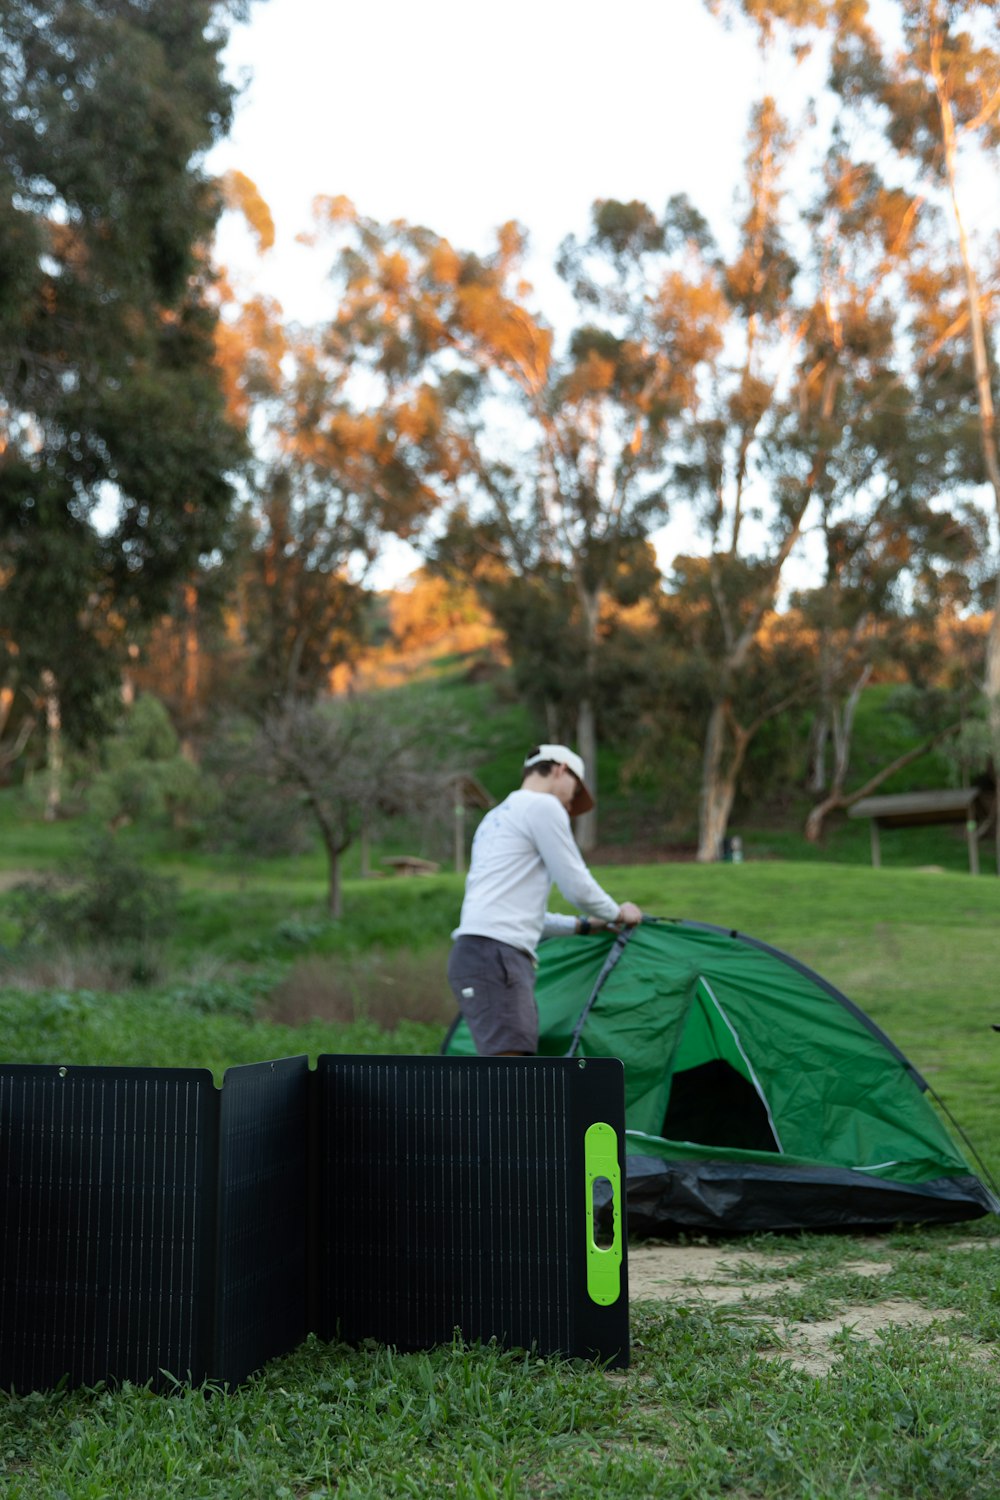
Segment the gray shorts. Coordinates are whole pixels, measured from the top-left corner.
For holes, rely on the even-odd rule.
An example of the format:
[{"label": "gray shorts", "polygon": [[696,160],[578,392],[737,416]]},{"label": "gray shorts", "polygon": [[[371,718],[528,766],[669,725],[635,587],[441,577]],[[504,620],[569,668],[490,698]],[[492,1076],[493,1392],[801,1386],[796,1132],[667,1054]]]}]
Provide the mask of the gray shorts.
[{"label": "gray shorts", "polygon": [[455,939],[448,962],[448,980],[463,1016],[467,1022],[478,1054],[484,1056],[507,1052],[536,1054],[538,1045],[538,1015],[534,992],[535,967],[531,957],[520,949],[489,937],[464,935]]}]

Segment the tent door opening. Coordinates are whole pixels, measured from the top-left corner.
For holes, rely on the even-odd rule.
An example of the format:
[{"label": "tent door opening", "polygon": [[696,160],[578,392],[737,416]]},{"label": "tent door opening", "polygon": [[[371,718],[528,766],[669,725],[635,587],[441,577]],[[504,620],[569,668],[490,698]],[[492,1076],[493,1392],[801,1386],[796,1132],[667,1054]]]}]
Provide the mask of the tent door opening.
[{"label": "tent door opening", "polygon": [[782,1147],[760,1080],[745,1053],[739,1035],[706,979],[699,977],[675,1057],[668,1099],[661,1134],[666,1139],[720,1147],[781,1153]]}]

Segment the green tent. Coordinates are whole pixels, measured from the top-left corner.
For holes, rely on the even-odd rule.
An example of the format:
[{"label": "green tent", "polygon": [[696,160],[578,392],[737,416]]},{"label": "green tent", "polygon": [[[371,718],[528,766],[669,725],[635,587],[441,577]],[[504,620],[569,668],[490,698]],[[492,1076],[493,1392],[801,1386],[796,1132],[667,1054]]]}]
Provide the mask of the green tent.
[{"label": "green tent", "polygon": [[[690,1229],[744,1232],[972,1219],[1000,1209],[1000,1200],[972,1173],[928,1099],[926,1083],[890,1039],[846,996],[796,960],[743,934],[691,921],[653,921],[621,934],[555,939],[541,945],[537,987],[543,1056],[620,1057],[625,1067],[629,1232],[650,1235]],[[466,1024],[459,1020],[441,1050],[452,1055],[474,1054]]]}]

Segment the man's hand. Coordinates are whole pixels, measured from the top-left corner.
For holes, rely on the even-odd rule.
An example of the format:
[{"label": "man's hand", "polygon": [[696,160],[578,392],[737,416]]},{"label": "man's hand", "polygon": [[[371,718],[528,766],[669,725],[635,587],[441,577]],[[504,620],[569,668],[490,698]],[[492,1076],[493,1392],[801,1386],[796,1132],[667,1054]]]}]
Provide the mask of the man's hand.
[{"label": "man's hand", "polygon": [[642,922],[643,914],[639,906],[631,902],[624,902],[620,908],[616,920],[616,925],[627,926],[635,926]]}]

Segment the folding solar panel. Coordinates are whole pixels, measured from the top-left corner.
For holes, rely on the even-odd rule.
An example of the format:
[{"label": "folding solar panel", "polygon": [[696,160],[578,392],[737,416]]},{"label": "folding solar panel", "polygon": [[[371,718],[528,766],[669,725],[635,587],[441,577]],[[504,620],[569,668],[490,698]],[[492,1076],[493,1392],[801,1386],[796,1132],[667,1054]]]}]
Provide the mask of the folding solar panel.
[{"label": "folding solar panel", "polygon": [[307,1292],[310,1199],[308,1133],[311,1075],[306,1056],[228,1069],[220,1095],[217,1305],[212,1371],[215,1378],[236,1383],[271,1358],[294,1349],[309,1332]]},{"label": "folding solar panel", "polygon": [[[319,1064],[317,1170],[318,1224],[316,1332],[354,1342],[370,1337],[409,1350],[446,1342],[458,1329],[465,1338],[628,1363],[627,1268],[621,1209],[624,1137],[622,1067],[616,1060],[579,1060],[320,1057]],[[612,1220],[606,1246],[601,1217]]]},{"label": "folding solar panel", "polygon": [[195,1070],[119,1069],[22,1065],[0,1068],[0,1181],[4,1185],[0,1250],[0,1389],[48,1388],[67,1376],[72,1385],[113,1378],[144,1382],[165,1372],[199,1381],[211,1372],[214,1218],[218,1153],[216,1093],[210,1073]]},{"label": "folding solar panel", "polygon": [[230,1069],[220,1090],[204,1070],[8,1065],[0,1068],[0,1388],[21,1390],[102,1381],[241,1380],[274,1356],[292,1351],[309,1331],[354,1342],[370,1337],[410,1350],[450,1340],[457,1328],[467,1338],[625,1363],[628,1355],[627,1280],[621,1192],[624,1134],[622,1069],[616,1061],[323,1057],[314,1073],[302,1057]]}]

